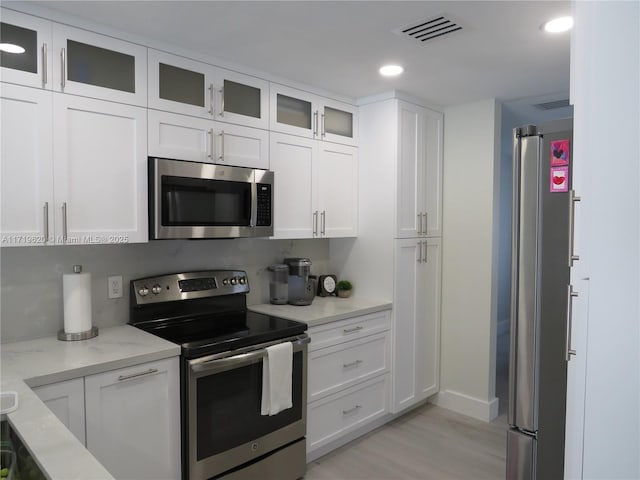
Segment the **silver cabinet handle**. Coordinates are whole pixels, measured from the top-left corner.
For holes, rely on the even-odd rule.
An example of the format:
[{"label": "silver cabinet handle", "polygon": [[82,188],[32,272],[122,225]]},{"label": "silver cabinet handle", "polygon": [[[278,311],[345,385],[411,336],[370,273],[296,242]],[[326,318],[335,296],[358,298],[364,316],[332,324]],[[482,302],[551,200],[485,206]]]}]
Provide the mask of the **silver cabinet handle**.
[{"label": "silver cabinet handle", "polygon": [[573,262],[579,260],[579,256],[574,254],[574,225],[575,207],[575,203],[581,201],[581,197],[575,195],[575,191],[570,189],[569,200],[570,203],[569,208],[569,257],[568,261],[569,267],[573,267]]},{"label": "silver cabinet handle", "polygon": [[221,100],[221,105],[219,115],[220,117],[224,117],[225,105],[225,101],[224,88],[223,86],[220,90]]},{"label": "silver cabinet handle", "polygon": [[361,326],[355,326],[357,327],[347,328],[343,329],[343,332],[346,333],[353,333],[361,330],[365,327]]},{"label": "silver cabinet handle", "polygon": [[572,301],[574,297],[578,297],[578,292],[574,291],[572,285],[568,285],[567,292],[567,328],[566,351],[566,362],[570,361],[570,355],[576,355],[576,350],[571,349],[572,325]]},{"label": "silver cabinet handle", "polygon": [[358,410],[363,407],[360,405],[356,405],[350,409],[342,411],[343,415],[346,415],[354,412]]},{"label": "silver cabinet handle", "polygon": [[422,250],[423,256],[423,263],[427,263],[427,241],[423,241],[423,246]]},{"label": "silver cabinet handle", "polygon": [[418,243],[418,249],[419,249],[417,257],[417,263],[422,263],[422,243],[420,240]]},{"label": "silver cabinet handle", "polygon": [[153,374],[158,372],[158,369],[154,368],[147,369],[149,370],[128,375],[122,375],[118,377],[118,381],[123,381],[139,377],[148,375]]},{"label": "silver cabinet handle", "polygon": [[214,136],[215,136],[213,127],[208,131],[209,137],[209,151],[207,155],[207,157],[213,160],[214,154]]},{"label": "silver cabinet handle", "polygon": [[223,162],[224,160],[224,149],[225,145],[224,141],[225,137],[225,132],[223,131],[221,131],[220,136],[221,144],[220,151],[219,160]]},{"label": "silver cabinet handle", "polygon": [[215,92],[214,85],[210,84],[209,88],[210,104],[209,114],[213,117],[215,110]]},{"label": "silver cabinet handle", "polygon": [[318,133],[318,111],[315,111],[313,115],[314,118],[313,123],[313,136],[316,137]]},{"label": "silver cabinet handle", "polygon": [[323,139],[326,135],[325,128],[325,114],[322,114],[321,117],[321,136]]},{"label": "silver cabinet handle", "polygon": [[418,229],[417,233],[419,236],[422,235],[422,217],[421,213],[418,213],[417,215]]},{"label": "silver cabinet handle", "polygon": [[67,242],[67,226],[68,228],[67,221],[67,204],[65,201],[62,206],[62,214],[63,234],[63,242]]},{"label": "silver cabinet handle", "polygon": [[427,214],[425,211],[422,215],[424,221],[424,225],[422,229],[424,235],[427,235],[428,233],[428,229]]},{"label": "silver cabinet handle", "polygon": [[326,211],[323,210],[321,214],[321,220],[322,218],[321,227],[321,235],[324,236],[326,232],[325,230],[326,224]]},{"label": "silver cabinet handle", "polygon": [[348,368],[356,366],[361,364],[363,361],[358,359],[352,362],[345,364],[343,364],[343,368]]},{"label": "silver cabinet handle", "polygon": [[49,238],[49,211],[48,213],[49,206],[48,202],[45,202],[43,209],[44,231],[44,242],[47,243]]},{"label": "silver cabinet handle", "polygon": [[66,82],[66,49],[62,47],[61,52],[61,89],[64,90]]},{"label": "silver cabinet handle", "polygon": [[42,60],[43,82],[43,86],[45,86],[48,82],[47,50],[47,44],[43,42],[42,49]]},{"label": "silver cabinet handle", "polygon": [[313,221],[314,225],[313,230],[313,235],[316,236],[318,235],[318,211],[314,211],[313,216]]}]

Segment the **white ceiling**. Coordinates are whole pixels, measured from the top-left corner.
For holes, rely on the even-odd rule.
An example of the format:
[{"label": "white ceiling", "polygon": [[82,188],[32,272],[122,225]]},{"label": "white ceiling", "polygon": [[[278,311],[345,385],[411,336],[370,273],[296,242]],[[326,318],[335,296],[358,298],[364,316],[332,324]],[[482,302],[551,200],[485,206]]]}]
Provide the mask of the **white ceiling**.
[{"label": "white ceiling", "polygon": [[[398,89],[443,106],[494,97],[504,101],[527,97],[561,98],[569,90],[569,33],[552,36],[539,29],[544,21],[562,14],[570,15],[570,3],[566,1],[533,1],[175,1],[36,1],[45,7],[197,52],[350,97],[356,98]],[[395,34],[391,31],[442,12],[465,28],[462,32],[423,44]],[[405,67],[405,73],[399,78],[381,78],[377,72],[378,67],[387,62],[399,63]]]}]

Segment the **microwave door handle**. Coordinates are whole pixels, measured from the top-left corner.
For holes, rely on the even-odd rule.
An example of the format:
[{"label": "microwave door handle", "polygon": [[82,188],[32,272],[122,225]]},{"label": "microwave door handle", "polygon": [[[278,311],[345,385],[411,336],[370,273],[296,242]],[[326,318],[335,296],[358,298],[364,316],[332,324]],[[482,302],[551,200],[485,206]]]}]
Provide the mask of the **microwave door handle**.
[{"label": "microwave door handle", "polygon": [[257,187],[258,189],[257,183],[253,182],[251,185],[251,209],[250,216],[251,214],[249,226],[254,228],[257,224],[257,212],[258,208],[257,204],[258,200]]}]

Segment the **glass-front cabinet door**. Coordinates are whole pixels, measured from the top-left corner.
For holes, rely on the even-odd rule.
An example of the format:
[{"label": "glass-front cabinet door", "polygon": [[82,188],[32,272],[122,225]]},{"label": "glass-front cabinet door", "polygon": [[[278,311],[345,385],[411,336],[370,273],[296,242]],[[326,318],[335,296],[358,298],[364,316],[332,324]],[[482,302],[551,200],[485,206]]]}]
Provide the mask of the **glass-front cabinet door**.
[{"label": "glass-front cabinet door", "polygon": [[274,131],[296,135],[314,139],[319,131],[319,117],[317,101],[315,95],[299,90],[278,84],[272,83],[270,87],[270,129]]},{"label": "glass-front cabinet door", "polygon": [[216,120],[258,128],[269,129],[269,82],[258,78],[224,69],[218,68],[216,72],[216,88],[218,88],[218,102],[216,106]]},{"label": "glass-front cabinet door", "polygon": [[356,106],[351,105],[329,99],[323,98],[320,110],[320,114],[319,137],[324,140],[332,142],[350,145],[357,145],[358,117],[358,111]]},{"label": "glass-front cabinet door", "polygon": [[14,83],[37,88],[52,88],[51,74],[52,66],[52,54],[51,49],[52,25],[49,21],[16,12],[11,10],[1,9],[0,38],[3,48],[0,52],[0,78],[3,82]]},{"label": "glass-front cabinet door", "polygon": [[67,93],[140,106],[147,106],[147,51],[145,47],[106,36],[59,24],[54,24],[53,33],[55,54],[54,67],[54,89]]},{"label": "glass-front cabinet door", "polygon": [[148,54],[148,78],[149,108],[205,118],[212,119],[215,113],[215,88],[214,79],[215,67],[204,63],[191,60],[183,57],[149,49]]}]

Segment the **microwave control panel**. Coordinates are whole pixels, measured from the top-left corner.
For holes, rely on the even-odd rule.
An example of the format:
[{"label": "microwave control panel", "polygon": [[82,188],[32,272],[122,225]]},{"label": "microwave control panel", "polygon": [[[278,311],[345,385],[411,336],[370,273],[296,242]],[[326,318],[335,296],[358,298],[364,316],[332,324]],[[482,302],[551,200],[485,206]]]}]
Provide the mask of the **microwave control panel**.
[{"label": "microwave control panel", "polygon": [[258,183],[257,186],[257,211],[256,226],[270,226],[272,222],[271,214],[272,210],[272,184]]}]

